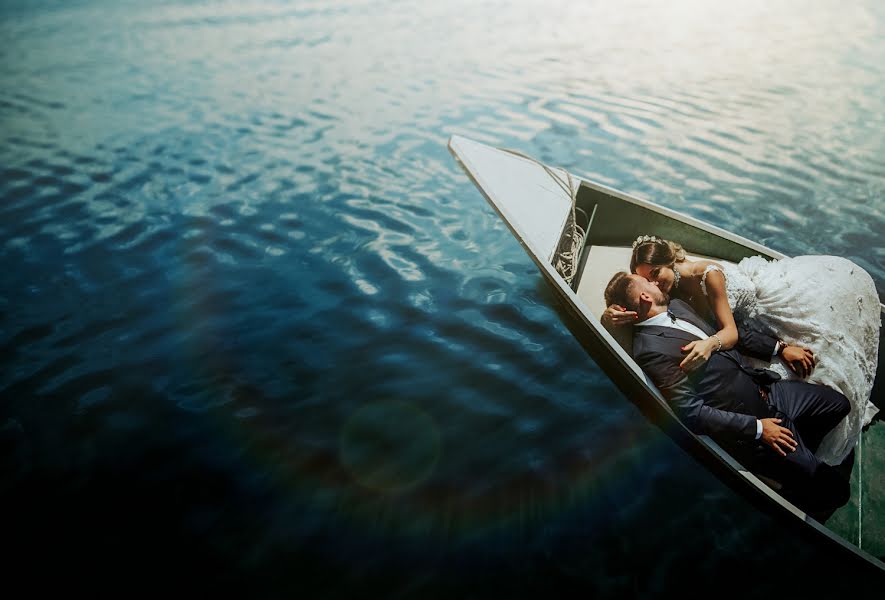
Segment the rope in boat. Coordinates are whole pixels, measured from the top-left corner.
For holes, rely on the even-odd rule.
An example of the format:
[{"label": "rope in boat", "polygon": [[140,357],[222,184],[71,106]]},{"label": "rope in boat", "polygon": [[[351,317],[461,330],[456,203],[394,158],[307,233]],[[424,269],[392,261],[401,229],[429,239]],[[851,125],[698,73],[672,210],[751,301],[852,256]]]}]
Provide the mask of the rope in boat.
[{"label": "rope in boat", "polygon": [[565,175],[565,179],[550,167],[534,158],[518,151],[506,148],[498,149],[529,160],[541,166],[545,171],[559,186],[570,197],[571,203],[570,219],[566,224],[566,229],[564,233],[566,240],[565,244],[561,241],[553,258],[553,266],[570,286],[577,272],[578,263],[577,259],[587,233],[577,224],[576,215],[576,203],[579,186],[575,184],[574,180],[569,172],[564,169],[560,169]]}]

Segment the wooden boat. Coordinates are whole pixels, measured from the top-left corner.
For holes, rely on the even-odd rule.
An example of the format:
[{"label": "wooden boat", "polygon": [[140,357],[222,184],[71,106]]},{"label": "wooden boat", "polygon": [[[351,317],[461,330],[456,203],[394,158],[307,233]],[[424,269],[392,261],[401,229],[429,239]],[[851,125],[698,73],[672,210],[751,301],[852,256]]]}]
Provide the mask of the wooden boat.
[{"label": "wooden boat", "polygon": [[773,259],[785,258],[783,254],[686,215],[543,164],[517,152],[492,147],[460,136],[452,136],[448,144],[451,152],[526,251],[561,301],[563,320],[588,353],[621,391],[639,407],[643,414],[722,481],[760,509],[810,537],[814,541],[882,575],[885,571],[885,479],[874,461],[885,455],[885,421],[875,421],[861,436],[852,473],[852,499],[827,521],[827,527],[778,494],[776,482],[764,481],[746,469],[709,437],[695,435],[676,417],[657,388],[634,361],[629,353],[632,333],[627,329],[611,334],[599,321],[604,307],[603,290],[613,273],[628,267],[634,239],[648,233],[680,241],[690,255],[735,263],[748,256],[760,255]]}]

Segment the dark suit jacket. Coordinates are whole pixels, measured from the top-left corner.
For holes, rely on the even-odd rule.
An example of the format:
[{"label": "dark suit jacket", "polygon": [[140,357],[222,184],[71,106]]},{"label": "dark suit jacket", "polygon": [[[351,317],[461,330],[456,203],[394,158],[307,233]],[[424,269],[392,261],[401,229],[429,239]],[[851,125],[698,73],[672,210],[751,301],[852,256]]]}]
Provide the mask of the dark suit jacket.
[{"label": "dark suit jacket", "polygon": [[[687,375],[678,366],[686,354],[681,351],[681,347],[699,338],[681,330],[663,326],[635,326],[633,344],[633,357],[661,391],[676,414],[695,434],[706,434],[720,441],[753,440],[756,434],[756,419],[772,416],[771,410],[759,393],[759,386],[750,374],[756,370],[746,363],[743,354],[769,361],[777,339],[739,325],[739,342],[735,349],[713,353],[706,364]],[[693,324],[710,336],[716,331],[686,303],[675,298],[668,307],[674,315]]]}]

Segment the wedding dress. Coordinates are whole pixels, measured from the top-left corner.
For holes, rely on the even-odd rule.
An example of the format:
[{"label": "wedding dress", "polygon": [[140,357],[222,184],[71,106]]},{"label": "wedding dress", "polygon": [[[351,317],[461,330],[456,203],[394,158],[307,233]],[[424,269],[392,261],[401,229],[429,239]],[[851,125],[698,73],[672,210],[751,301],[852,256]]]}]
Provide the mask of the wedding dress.
[{"label": "wedding dress", "polygon": [[[817,362],[807,381],[828,386],[841,392],[850,401],[851,411],[822,441],[816,453],[817,457],[831,465],[838,465],[855,446],[862,428],[869,423],[879,410],[870,400],[877,363],[879,335],[881,323],[879,298],[874,282],[868,273],[850,260],[834,256],[802,256],[771,261],[759,256],[744,258],[736,265],[728,264],[722,269],[710,264],[703,273],[701,287],[706,296],[705,276],[712,269],[721,270],[726,280],[726,293],[736,321],[766,327],[778,337],[789,344],[811,349]],[[785,380],[799,378],[778,358],[769,368],[779,373]]]}]

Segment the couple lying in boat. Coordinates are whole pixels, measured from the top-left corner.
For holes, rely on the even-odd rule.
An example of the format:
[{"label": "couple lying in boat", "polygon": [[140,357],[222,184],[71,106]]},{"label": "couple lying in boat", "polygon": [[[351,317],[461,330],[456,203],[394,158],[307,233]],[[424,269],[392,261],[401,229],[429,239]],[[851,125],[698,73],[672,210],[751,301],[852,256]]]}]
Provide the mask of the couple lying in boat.
[{"label": "couple lying in boat", "polygon": [[836,467],[848,461],[861,432],[879,410],[870,400],[876,370],[881,317],[877,291],[870,275],[848,259],[831,256],[807,256],[771,261],[758,256],[746,258],[736,265],[687,259],[681,245],[653,236],[641,236],[634,242],[629,273],[616,273],[605,290],[606,309],[601,320],[607,328],[633,324],[633,357],[661,391],[674,411],[693,432],[710,436],[753,471],[781,483],[782,493],[809,512],[841,505],[848,499],[848,482]]}]

